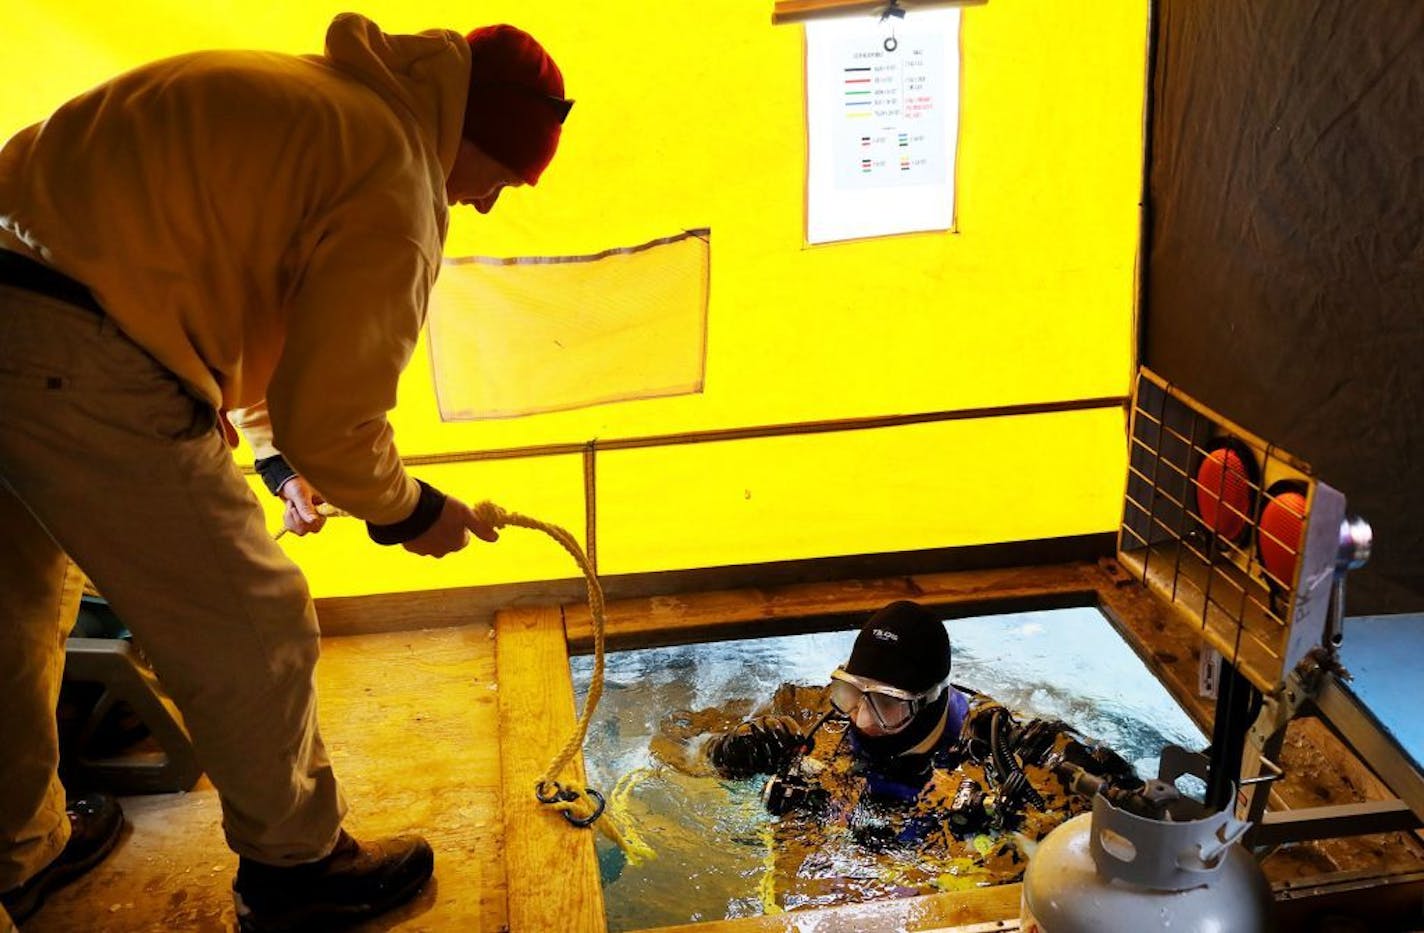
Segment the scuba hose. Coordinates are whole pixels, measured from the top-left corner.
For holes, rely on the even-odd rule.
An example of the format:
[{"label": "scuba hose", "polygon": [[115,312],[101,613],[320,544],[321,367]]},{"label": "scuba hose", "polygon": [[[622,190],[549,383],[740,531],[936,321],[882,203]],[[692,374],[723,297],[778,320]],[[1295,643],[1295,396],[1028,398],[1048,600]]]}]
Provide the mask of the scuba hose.
[{"label": "scuba hose", "polygon": [[998,708],[991,713],[990,736],[991,759],[1002,811],[1017,811],[1021,802],[1026,801],[1041,810],[1045,808],[1045,801],[1030,783],[1010,745],[1010,740],[1007,734],[1009,726],[1013,719],[1006,709]]}]

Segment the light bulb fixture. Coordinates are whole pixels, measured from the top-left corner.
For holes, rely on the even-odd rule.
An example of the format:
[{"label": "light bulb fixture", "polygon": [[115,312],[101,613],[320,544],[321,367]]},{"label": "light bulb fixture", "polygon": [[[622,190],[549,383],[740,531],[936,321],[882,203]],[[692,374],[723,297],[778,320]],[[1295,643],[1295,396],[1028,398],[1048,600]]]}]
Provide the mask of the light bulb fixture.
[{"label": "light bulb fixture", "polygon": [[1210,443],[1197,466],[1192,484],[1197,515],[1209,530],[1227,541],[1243,545],[1254,520],[1255,502],[1260,472],[1253,453],[1247,445],[1233,438],[1223,437]]},{"label": "light bulb fixture", "polygon": [[1295,575],[1302,549],[1302,535],[1307,514],[1308,489],[1305,483],[1297,480],[1282,480],[1272,485],[1266,492],[1258,527],[1257,546],[1261,562],[1268,575],[1268,583],[1274,589],[1289,593],[1295,589]]}]

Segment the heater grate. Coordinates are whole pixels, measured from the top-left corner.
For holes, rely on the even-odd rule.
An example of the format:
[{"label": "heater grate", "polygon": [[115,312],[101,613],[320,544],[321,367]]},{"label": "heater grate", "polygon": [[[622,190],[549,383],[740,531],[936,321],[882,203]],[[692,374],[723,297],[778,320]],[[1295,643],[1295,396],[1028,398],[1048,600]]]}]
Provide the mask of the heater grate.
[{"label": "heater grate", "polygon": [[1305,462],[1243,430],[1145,368],[1139,371],[1132,399],[1129,463],[1117,552],[1121,563],[1199,632],[1203,640],[1263,691],[1273,690],[1303,656],[1326,639],[1327,610],[1345,504],[1342,494],[1314,478]]}]

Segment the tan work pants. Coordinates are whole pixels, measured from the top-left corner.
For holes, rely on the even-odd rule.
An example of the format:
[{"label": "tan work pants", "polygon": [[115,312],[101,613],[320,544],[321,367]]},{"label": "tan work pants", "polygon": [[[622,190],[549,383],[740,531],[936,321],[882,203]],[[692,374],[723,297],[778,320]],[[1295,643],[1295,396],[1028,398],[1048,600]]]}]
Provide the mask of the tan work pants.
[{"label": "tan work pants", "polygon": [[240,854],[274,865],[310,861],[331,851],[345,808],[318,731],[313,674],[320,647],[317,621],[304,577],[268,535],[259,505],[234,465],[211,406],[191,396],[174,376],[98,314],[25,291],[0,285],[0,892],[23,882],[55,858],[69,836],[64,790],[57,779],[56,701],[62,674],[64,642],[74,621],[80,582],[65,555],[81,567],[128,625],[183,715],[200,763],[220,794],[228,844]]}]

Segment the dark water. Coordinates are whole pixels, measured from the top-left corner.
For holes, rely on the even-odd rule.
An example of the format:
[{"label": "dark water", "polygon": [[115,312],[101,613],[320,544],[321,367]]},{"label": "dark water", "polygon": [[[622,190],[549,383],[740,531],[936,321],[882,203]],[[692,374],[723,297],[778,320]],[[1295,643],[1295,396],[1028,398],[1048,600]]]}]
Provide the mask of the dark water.
[{"label": "dark water", "polygon": [[[759,800],[764,778],[729,782],[699,771],[690,757],[688,767],[668,767],[665,748],[655,755],[649,746],[657,734],[687,724],[673,713],[717,707],[730,723],[769,699],[781,683],[824,684],[830,671],[847,658],[856,632],[849,631],[616,652],[606,657],[606,688],[584,750],[591,783],[607,793],[620,786],[623,808],[657,857],[639,866],[628,865],[620,850],[599,835],[598,847],[610,931],[632,930],[686,922],[759,915],[770,902],[785,907],[824,905],[897,894],[891,851],[867,851],[843,841],[825,848],[799,866],[828,880],[821,893],[772,896],[777,884],[777,828]],[[1097,610],[1092,609],[1068,609],[948,621],[953,648],[953,681],[992,695],[1022,718],[1058,718],[1117,750],[1145,776],[1155,776],[1156,758],[1167,743],[1201,749],[1206,739]],[[591,656],[571,659],[576,694],[582,704],[592,672]],[[710,728],[706,715],[686,732]]]}]

